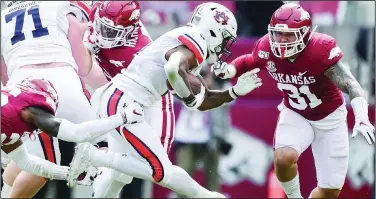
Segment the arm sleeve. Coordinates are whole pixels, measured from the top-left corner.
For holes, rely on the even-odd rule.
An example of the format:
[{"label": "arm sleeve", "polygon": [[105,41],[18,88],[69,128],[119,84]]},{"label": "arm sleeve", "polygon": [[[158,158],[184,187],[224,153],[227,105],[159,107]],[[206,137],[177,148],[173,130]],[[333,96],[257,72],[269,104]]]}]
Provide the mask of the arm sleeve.
[{"label": "arm sleeve", "polygon": [[258,60],[257,53],[259,47],[262,39],[259,39],[254,46],[252,50],[252,53],[243,55],[237,58],[230,63],[235,67],[236,73],[234,77],[236,78],[242,75],[242,74],[255,68],[261,64],[257,64]]},{"label": "arm sleeve", "polygon": [[74,142],[85,142],[90,141],[96,138],[105,134],[123,124],[123,119],[120,114],[116,114],[109,117],[85,122],[78,124],[71,123],[70,121],[63,119],[60,125],[57,137],[65,141]]},{"label": "arm sleeve", "polygon": [[232,61],[231,64],[235,67],[236,71],[235,78],[236,76],[236,78],[240,76],[246,72],[251,70],[256,67],[255,66],[254,61],[253,54],[247,54],[239,57]]},{"label": "arm sleeve", "polygon": [[9,153],[8,152],[8,157],[15,162],[20,169],[33,174],[47,178],[51,179],[66,180],[69,172],[68,167],[62,166],[57,165],[46,160],[40,158],[31,154],[29,154],[24,144],[22,144],[17,148]]}]

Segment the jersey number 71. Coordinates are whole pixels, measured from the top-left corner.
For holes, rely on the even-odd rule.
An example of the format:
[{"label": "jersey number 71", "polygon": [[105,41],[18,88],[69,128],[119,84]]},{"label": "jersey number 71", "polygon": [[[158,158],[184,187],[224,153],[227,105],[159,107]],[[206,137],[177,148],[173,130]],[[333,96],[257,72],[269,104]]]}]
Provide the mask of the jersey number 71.
[{"label": "jersey number 71", "polygon": [[40,17],[39,10],[39,5],[35,5],[28,9],[22,9],[8,14],[5,17],[6,23],[10,22],[11,21],[15,18],[16,22],[15,28],[14,35],[11,39],[12,45],[13,45],[21,41],[25,40],[25,35],[22,30],[23,30],[24,21],[25,15],[26,10],[28,11],[27,12],[28,16],[32,17],[32,18],[34,25],[35,30],[32,30],[33,39],[34,38],[43,37],[41,36],[49,35],[48,29],[45,27],[43,27]]}]

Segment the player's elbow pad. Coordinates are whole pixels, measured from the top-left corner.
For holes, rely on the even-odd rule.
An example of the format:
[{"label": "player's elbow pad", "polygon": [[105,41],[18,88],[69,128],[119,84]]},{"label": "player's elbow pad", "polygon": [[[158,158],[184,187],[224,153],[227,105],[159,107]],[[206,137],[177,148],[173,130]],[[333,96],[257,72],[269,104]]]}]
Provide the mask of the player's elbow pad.
[{"label": "player's elbow pad", "polygon": [[164,68],[169,82],[173,88],[176,93],[181,97],[183,98],[188,97],[191,93],[188,88],[184,81],[184,79],[180,76],[179,72],[180,66],[180,61],[183,55],[181,52],[174,52],[174,53],[170,55],[168,62],[165,64]]}]

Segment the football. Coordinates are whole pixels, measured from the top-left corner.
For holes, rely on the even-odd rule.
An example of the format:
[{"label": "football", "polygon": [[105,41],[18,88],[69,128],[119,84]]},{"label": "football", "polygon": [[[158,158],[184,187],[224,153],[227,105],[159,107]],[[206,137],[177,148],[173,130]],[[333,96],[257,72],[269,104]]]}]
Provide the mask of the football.
[{"label": "football", "polygon": [[[190,84],[192,91],[195,95],[200,93],[201,91],[201,84],[202,84],[199,78],[194,75],[190,73],[188,73],[188,80]],[[172,91],[173,95],[178,98],[181,99],[178,95],[173,92],[173,89],[168,80],[166,82],[167,88],[170,90],[168,91]]]}]

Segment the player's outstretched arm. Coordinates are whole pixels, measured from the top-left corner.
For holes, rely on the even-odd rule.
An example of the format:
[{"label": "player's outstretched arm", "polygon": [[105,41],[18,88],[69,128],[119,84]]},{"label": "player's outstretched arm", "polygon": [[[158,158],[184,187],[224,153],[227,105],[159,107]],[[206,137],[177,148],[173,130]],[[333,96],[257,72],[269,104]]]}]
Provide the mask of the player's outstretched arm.
[{"label": "player's outstretched arm", "polygon": [[70,121],[64,119],[56,118],[50,113],[43,109],[38,107],[31,107],[27,108],[22,111],[22,117],[27,121],[32,123],[36,126],[41,130],[50,135],[66,141],[73,142],[85,142],[90,141],[96,138],[105,134],[119,126],[125,124],[129,124],[143,121],[143,109],[140,105],[136,103],[132,103],[127,106],[123,112],[113,115],[109,117],[85,122],[78,124],[71,123]]},{"label": "player's outstretched arm", "polygon": [[6,145],[2,146],[2,150],[8,155],[8,158],[14,161],[20,169],[30,173],[50,179],[65,180],[67,179],[69,172],[69,168],[65,166],[60,166],[50,162],[46,160],[33,155],[29,153],[24,145],[20,139],[18,141],[10,145]]},{"label": "player's outstretched arm", "polygon": [[[257,68],[243,74],[239,77],[237,82],[234,86],[227,90],[207,90],[205,93],[205,97],[202,103],[201,104],[198,108],[198,110],[203,111],[213,109],[237,99],[237,97],[246,95],[255,89],[261,86],[262,84],[261,79],[257,77],[257,73],[261,70]],[[203,82],[204,86],[205,84],[202,78],[199,79]]]},{"label": "player's outstretched arm", "polygon": [[254,63],[252,54],[246,54],[241,56],[240,56],[235,59],[230,63],[223,62],[219,61],[215,63],[212,67],[213,71],[217,77],[221,78],[222,79],[230,79],[236,77],[238,77],[250,70],[256,67]]},{"label": "player's outstretched arm", "polygon": [[352,107],[354,111],[355,117],[355,125],[353,131],[353,137],[360,133],[364,136],[369,144],[372,144],[372,142],[375,142],[375,136],[374,132],[375,130],[373,126],[370,122],[368,116],[368,103],[365,97],[365,93],[361,86],[351,73],[349,69],[340,61],[339,61],[327,70],[325,74],[341,91],[349,95],[351,102]]}]

